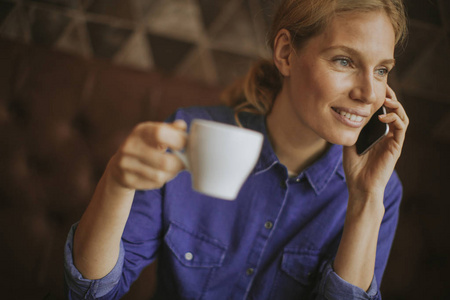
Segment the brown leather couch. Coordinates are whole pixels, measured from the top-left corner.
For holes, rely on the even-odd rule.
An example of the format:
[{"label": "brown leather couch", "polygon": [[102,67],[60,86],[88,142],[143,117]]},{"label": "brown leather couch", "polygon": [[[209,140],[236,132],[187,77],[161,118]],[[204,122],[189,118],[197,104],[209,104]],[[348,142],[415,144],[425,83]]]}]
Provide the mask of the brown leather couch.
[{"label": "brown leather couch", "polygon": [[[6,40],[0,38],[0,273],[1,299],[63,299],[63,248],[70,226],[79,219],[107,162],[131,129],[139,122],[164,120],[178,107],[197,105],[213,105],[219,103],[219,88],[183,79],[166,76],[157,73],[139,72],[111,65],[108,61],[84,60],[80,58]],[[153,267],[143,272],[141,280],[135,283],[127,299],[147,299],[154,287]]]}]

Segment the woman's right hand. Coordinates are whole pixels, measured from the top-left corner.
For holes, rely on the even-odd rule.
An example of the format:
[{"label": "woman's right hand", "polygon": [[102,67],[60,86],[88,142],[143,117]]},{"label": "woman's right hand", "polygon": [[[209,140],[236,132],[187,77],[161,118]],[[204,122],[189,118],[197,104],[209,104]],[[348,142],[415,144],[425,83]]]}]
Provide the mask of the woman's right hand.
[{"label": "woman's right hand", "polygon": [[182,161],[172,153],[166,152],[167,148],[175,150],[180,150],[184,148],[187,140],[186,130],[187,126],[185,122],[181,120],[177,120],[172,123],[160,123],[146,122],[137,125],[126,139],[119,149],[111,159],[107,168],[108,177],[116,184],[124,188],[131,190],[139,190],[154,189],[162,187],[165,183],[175,177],[184,167]]},{"label": "woman's right hand", "polygon": [[173,154],[166,152],[167,147],[176,150],[184,149],[187,137],[186,130],[187,126],[185,122],[180,120],[171,124],[146,122],[137,125],[132,131],[109,162],[105,172],[101,179],[89,204],[79,223],[74,236],[73,254],[74,264],[84,277],[90,279],[98,279],[103,277],[111,271],[116,264],[120,250],[119,244],[130,212],[134,197],[134,191],[160,188],[169,180],[185,167],[180,159]]}]

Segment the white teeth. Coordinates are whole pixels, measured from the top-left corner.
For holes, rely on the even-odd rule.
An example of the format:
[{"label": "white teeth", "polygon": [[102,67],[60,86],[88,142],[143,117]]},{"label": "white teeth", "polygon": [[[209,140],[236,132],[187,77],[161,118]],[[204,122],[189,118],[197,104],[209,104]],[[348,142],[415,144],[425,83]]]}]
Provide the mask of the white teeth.
[{"label": "white teeth", "polygon": [[354,121],[358,122],[362,121],[363,117],[357,115],[342,111],[337,111],[339,114],[343,116],[352,121]]}]

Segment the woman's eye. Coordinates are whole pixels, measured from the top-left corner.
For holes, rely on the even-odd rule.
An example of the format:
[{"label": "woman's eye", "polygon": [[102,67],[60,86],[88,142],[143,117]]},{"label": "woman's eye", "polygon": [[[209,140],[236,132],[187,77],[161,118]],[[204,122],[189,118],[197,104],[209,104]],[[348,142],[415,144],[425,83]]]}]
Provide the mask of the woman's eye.
[{"label": "woman's eye", "polygon": [[343,58],[339,58],[338,60],[337,58],[337,61],[340,65],[344,67],[348,67],[350,65],[350,61],[347,59]]},{"label": "woman's eye", "polygon": [[382,77],[387,75],[389,72],[387,69],[383,68],[382,69],[378,69],[377,68],[376,73],[378,76],[382,76]]},{"label": "woman's eye", "polygon": [[336,63],[338,67],[341,67],[346,68],[351,66],[352,62],[349,58],[342,57],[338,57],[332,60]]}]

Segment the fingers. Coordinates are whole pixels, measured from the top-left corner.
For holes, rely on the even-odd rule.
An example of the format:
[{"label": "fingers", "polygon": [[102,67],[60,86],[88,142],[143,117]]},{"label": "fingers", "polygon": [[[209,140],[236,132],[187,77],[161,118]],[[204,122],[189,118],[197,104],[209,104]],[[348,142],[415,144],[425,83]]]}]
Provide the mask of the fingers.
[{"label": "fingers", "polygon": [[176,128],[180,130],[185,131],[187,130],[187,125],[185,121],[183,120],[175,120],[171,125]]},{"label": "fingers", "polygon": [[174,149],[181,149],[185,147],[187,135],[185,131],[187,126],[184,121],[177,121],[171,124],[159,123],[143,123],[136,126],[114,157],[113,162],[116,177],[121,184],[127,187],[135,189],[146,189],[159,188],[185,167],[180,159],[174,155],[165,151],[167,147]]},{"label": "fingers", "polygon": [[392,88],[388,85],[386,85],[387,88],[386,93],[386,97],[392,99],[396,101],[398,101],[395,93]]},{"label": "fingers", "polygon": [[409,119],[407,115],[405,110],[399,100],[398,100],[396,95],[392,88],[387,85],[387,90],[386,94],[387,96],[384,105],[388,110],[390,112],[395,112],[405,124],[407,127],[409,124]]},{"label": "fingers", "polygon": [[394,129],[406,131],[407,126],[404,121],[400,118],[398,114],[392,112],[384,115],[379,115],[379,119],[384,123],[394,126]]},{"label": "fingers", "polygon": [[183,149],[186,143],[187,135],[185,131],[186,125],[183,121],[179,121],[171,124],[161,123],[146,123],[140,124],[138,130],[141,137],[147,144],[153,147],[163,146],[164,147],[168,147],[175,150],[179,150]]},{"label": "fingers", "polygon": [[139,184],[139,188],[146,185],[153,188],[162,186],[166,182],[172,178],[181,170],[182,166],[179,164],[177,159],[166,158],[161,161],[172,161],[172,163],[167,163],[160,167],[156,167],[143,163],[139,158],[130,156],[123,156],[118,163],[122,178],[122,180],[130,184]]},{"label": "fingers", "polygon": [[152,168],[166,172],[172,173],[176,173],[180,171],[184,166],[180,159],[174,155],[170,153],[166,152],[162,152],[158,149],[147,147],[148,148],[142,147],[147,150],[143,153],[131,154],[126,155],[136,159],[139,163]]},{"label": "fingers", "polygon": [[[182,134],[182,138],[184,139],[184,145],[187,137],[186,131],[187,129],[187,123],[183,120],[177,120],[172,123],[168,125],[175,129],[179,130],[179,134]],[[180,150],[185,147],[184,146],[180,148],[180,144],[178,142],[180,141],[173,141],[177,144],[168,144],[164,143],[164,132],[160,133],[163,137],[161,140],[161,144],[159,144],[159,146],[160,150],[165,151],[169,148],[176,150]],[[167,136],[167,138],[172,138],[169,136]]]},{"label": "fingers", "polygon": [[185,167],[180,160],[172,154],[168,153],[160,153],[155,150],[156,155],[152,156],[150,155],[145,161],[140,157],[128,155],[118,155],[115,165],[116,172],[116,176],[122,185],[134,189],[150,189],[159,188],[181,171]]},{"label": "fingers", "polygon": [[409,119],[402,105],[398,100],[394,91],[387,85],[387,97],[383,105],[387,108],[388,113],[384,115],[380,115],[379,118],[382,122],[390,125],[390,130],[393,134],[394,138],[401,146],[404,140],[407,128],[409,124]]}]

